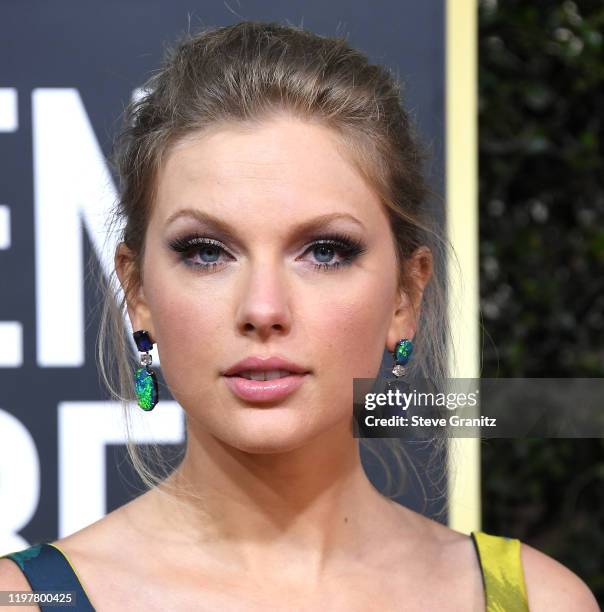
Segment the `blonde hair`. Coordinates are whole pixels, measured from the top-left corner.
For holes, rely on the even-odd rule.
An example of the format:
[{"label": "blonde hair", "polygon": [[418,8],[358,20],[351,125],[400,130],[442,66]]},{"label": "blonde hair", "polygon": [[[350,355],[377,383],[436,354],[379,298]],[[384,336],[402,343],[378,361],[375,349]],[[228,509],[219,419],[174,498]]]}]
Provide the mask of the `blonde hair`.
[{"label": "blonde hair", "polygon": [[[401,85],[384,66],[369,63],[368,58],[339,37],[323,37],[291,25],[246,21],[231,26],[210,28],[193,35],[187,34],[168,51],[160,69],[142,86],[143,95],[127,106],[123,128],[116,141],[112,162],[119,180],[119,196],[112,222],[123,226],[120,238],[135,255],[135,270],[127,286],[121,288],[114,273],[102,281],[105,296],[97,347],[100,374],[111,395],[124,403],[127,424],[130,420],[130,403],[135,401],[133,371],[137,365],[124,325],[127,296],[139,286],[146,228],[154,196],[158,169],[169,148],[186,136],[222,124],[256,125],[272,116],[283,113],[330,128],[337,135],[351,162],[377,193],[387,212],[394,241],[401,288],[412,288],[405,262],[417,247],[427,244],[433,256],[433,274],[424,292],[408,375],[428,378],[438,384],[447,374],[447,348],[451,347],[446,305],[446,243],[438,226],[436,204],[423,175],[424,154],[415,137],[410,119],[401,102]],[[387,478],[383,493],[393,498],[406,490],[407,466],[418,474],[404,447],[398,439],[361,439],[361,443],[383,464]],[[134,467],[147,488],[159,485],[173,469],[156,447],[148,448],[145,455],[130,441],[127,448]],[[435,440],[432,455],[425,467],[429,469],[434,459],[447,459],[446,439]],[[382,450],[392,453],[400,470],[399,478],[393,478]],[[444,469],[437,472],[444,478]]]}]

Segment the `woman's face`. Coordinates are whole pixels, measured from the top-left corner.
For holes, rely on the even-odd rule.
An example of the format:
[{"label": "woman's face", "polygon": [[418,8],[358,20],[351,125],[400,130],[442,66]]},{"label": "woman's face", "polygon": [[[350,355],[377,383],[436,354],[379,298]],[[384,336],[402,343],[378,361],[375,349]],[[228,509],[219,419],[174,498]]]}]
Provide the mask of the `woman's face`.
[{"label": "woman's face", "polygon": [[[375,378],[387,341],[391,344],[413,330],[405,328],[409,311],[397,290],[395,253],[388,220],[376,195],[338,150],[329,129],[283,116],[245,131],[233,125],[182,142],[168,154],[158,178],[158,191],[147,230],[143,269],[143,283],[137,303],[128,305],[134,329],[149,329],[159,351],[162,373],[173,395],[188,414],[190,427],[197,427],[228,444],[247,452],[277,452],[297,448],[336,424],[351,424],[354,377]],[[231,389],[223,372],[244,357],[277,355],[309,370],[300,385],[284,399],[270,402],[257,402],[242,398]]]}]

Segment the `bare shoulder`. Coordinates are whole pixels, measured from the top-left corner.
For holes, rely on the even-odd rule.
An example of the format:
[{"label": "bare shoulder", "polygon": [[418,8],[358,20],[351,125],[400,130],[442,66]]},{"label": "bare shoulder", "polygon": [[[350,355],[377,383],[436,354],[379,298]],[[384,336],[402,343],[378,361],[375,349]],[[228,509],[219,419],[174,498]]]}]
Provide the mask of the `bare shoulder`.
[{"label": "bare shoulder", "polygon": [[581,610],[583,612],[602,612],[592,592],[582,579],[561,563],[522,541],[521,546],[521,555],[527,591],[530,612],[551,611]]},{"label": "bare shoulder", "polygon": [[[24,591],[31,592],[32,590],[29,583],[15,562],[9,559],[0,559],[0,591]],[[35,605],[31,606],[19,606],[20,610],[29,611],[34,611],[39,612],[39,607]]]},{"label": "bare shoulder", "polygon": [[93,554],[100,557],[106,551],[110,551],[113,557],[116,550],[121,550],[126,543],[137,543],[145,537],[144,530],[139,528],[148,512],[149,493],[147,492],[118,507],[96,521],[68,535],[56,540],[51,543],[65,551],[73,551],[84,555],[84,553]]},{"label": "bare shoulder", "polygon": [[[124,554],[116,555],[115,550],[122,550],[121,546],[136,538],[136,532],[125,519],[126,509],[122,506],[95,522],[67,536],[50,542],[64,553],[72,565],[77,571],[77,575],[84,589],[88,594],[92,593],[99,599],[99,588],[106,589],[108,584],[103,581],[103,576],[108,575],[110,579],[120,572],[127,577],[127,565],[129,561]],[[17,564],[12,559],[0,559],[0,591],[32,591],[31,585]],[[21,609],[39,612],[39,606],[28,606]],[[132,588],[132,584],[128,583],[126,588]],[[130,548],[135,550],[136,546]]]},{"label": "bare shoulder", "polygon": [[417,585],[426,585],[430,593],[424,593],[425,597],[439,593],[445,599],[432,607],[424,605],[424,609],[485,610],[485,598],[479,561],[471,537],[427,516],[418,513],[401,505],[400,513],[403,532],[396,540],[410,543],[412,551],[410,557],[405,560],[407,574],[417,571]]},{"label": "bare shoulder", "polygon": [[5,590],[22,590],[31,591],[31,588],[27,580],[15,562],[9,559],[0,559],[0,591]]}]

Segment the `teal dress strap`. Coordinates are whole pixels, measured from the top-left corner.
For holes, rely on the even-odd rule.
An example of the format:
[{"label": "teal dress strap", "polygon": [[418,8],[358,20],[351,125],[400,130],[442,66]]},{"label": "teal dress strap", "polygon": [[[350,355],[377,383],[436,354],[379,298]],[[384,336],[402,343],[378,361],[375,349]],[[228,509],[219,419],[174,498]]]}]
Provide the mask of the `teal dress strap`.
[{"label": "teal dress strap", "polygon": [[25,576],[34,592],[45,591],[68,591],[75,592],[75,605],[71,604],[58,605],[54,603],[50,605],[41,602],[37,604],[42,612],[56,612],[61,609],[73,612],[96,612],[93,607],[74,569],[68,559],[58,547],[49,543],[42,543],[33,545],[25,549],[7,554],[0,557],[10,559],[17,564]]}]

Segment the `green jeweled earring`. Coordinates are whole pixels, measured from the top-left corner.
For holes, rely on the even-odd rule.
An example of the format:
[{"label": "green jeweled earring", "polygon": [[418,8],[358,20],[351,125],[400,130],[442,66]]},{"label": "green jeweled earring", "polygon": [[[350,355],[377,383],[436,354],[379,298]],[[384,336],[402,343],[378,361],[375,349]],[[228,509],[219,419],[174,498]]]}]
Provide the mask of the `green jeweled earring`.
[{"label": "green jeweled earring", "polygon": [[405,375],[406,371],[405,365],[407,364],[411,356],[413,349],[413,342],[409,339],[401,339],[397,344],[393,353],[394,364],[392,370],[392,372],[397,378]]},{"label": "green jeweled earring", "polygon": [[140,363],[141,367],[136,370],[135,375],[135,389],[139,406],[146,411],[152,411],[158,401],[158,387],[157,378],[155,372],[151,369],[152,357],[149,352],[153,347],[153,342],[148,332],[144,330],[140,330],[133,333],[133,337],[136,343],[138,350],[142,353],[140,357]]}]

